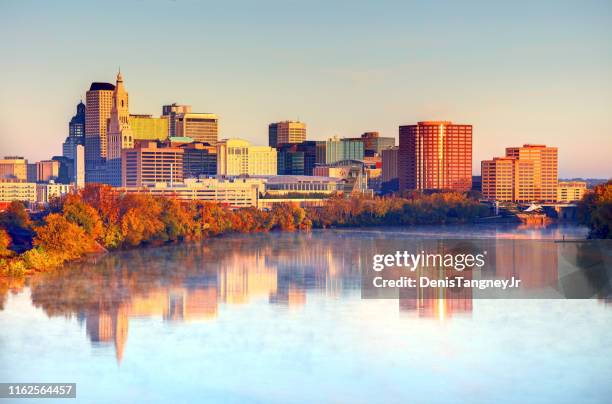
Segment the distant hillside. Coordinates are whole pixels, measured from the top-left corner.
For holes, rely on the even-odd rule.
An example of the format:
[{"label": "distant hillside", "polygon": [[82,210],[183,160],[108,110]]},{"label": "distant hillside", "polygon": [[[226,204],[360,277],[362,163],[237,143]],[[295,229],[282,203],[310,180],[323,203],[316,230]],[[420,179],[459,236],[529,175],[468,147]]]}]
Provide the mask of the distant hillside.
[{"label": "distant hillside", "polygon": [[598,185],[605,183],[609,180],[608,179],[596,178],[585,178],[587,179],[581,178],[572,178],[570,179],[559,179],[559,181],[585,181],[587,184],[587,188],[591,189]]}]

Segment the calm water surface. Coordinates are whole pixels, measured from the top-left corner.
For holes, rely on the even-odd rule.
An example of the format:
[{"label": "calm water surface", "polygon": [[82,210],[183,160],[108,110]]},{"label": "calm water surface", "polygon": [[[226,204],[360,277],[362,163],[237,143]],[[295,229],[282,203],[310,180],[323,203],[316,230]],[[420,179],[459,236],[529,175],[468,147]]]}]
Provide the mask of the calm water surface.
[{"label": "calm water surface", "polygon": [[199,243],[112,253],[93,262],[73,264],[58,272],[34,277],[24,284],[4,282],[0,287],[0,382],[77,382],[77,401],[90,403],[127,402],[478,402],[612,402],[612,305],[601,300],[477,300],[468,299],[413,301],[408,299],[362,300],[360,269],[365,255],[377,252],[371,247],[389,240],[432,238],[455,238],[552,239],[585,237],[586,229],[575,227],[550,227],[542,229],[486,225],[478,226],[315,231],[307,234],[270,234],[230,236]]}]

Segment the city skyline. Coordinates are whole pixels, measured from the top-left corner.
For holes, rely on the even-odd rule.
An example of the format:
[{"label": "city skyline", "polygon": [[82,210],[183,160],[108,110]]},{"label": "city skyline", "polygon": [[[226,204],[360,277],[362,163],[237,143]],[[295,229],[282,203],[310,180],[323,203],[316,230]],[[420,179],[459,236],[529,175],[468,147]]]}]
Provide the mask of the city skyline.
[{"label": "city skyline", "polygon": [[[559,148],[559,177],[608,177],[612,166],[607,156],[612,145],[612,85],[608,79],[612,62],[612,48],[606,39],[612,31],[611,5],[601,2],[573,5],[550,3],[496,6],[443,4],[427,5],[354,5],[349,9],[335,3],[323,14],[318,4],[306,9],[296,4],[234,7],[230,10],[218,4],[185,4],[181,2],[158,2],[154,8],[123,2],[119,16],[115,4],[96,11],[102,18],[90,22],[86,17],[92,6],[72,7],[66,3],[49,8],[14,2],[5,6],[0,31],[17,39],[0,44],[6,61],[0,68],[6,83],[0,96],[0,146],[3,155],[21,155],[35,162],[59,155],[75,107],[93,81],[113,82],[119,64],[130,91],[130,113],[160,115],[162,106],[173,102],[192,105],[195,111],[216,113],[219,118],[219,138],[243,138],[257,145],[267,145],[269,123],[296,119],[308,124],[308,140],[323,140],[331,136],[356,137],[369,130],[398,139],[398,126],[428,120],[446,120],[474,125],[473,165],[476,175],[482,161],[502,153],[505,147],[530,143],[554,145]],[[164,17],[178,7],[190,22],[210,14],[209,24],[183,24]],[[102,29],[104,23],[108,34],[91,37],[87,30]],[[158,50],[172,45],[176,56],[167,60],[167,54]],[[283,20],[298,11],[302,19]],[[275,27],[262,26],[262,22],[276,20]],[[403,22],[411,14],[422,16],[407,23]],[[40,39],[45,30],[53,30],[53,35]],[[193,43],[201,43],[200,51],[193,53]],[[133,20],[138,25],[118,29]],[[168,29],[153,29],[163,21]]]}]

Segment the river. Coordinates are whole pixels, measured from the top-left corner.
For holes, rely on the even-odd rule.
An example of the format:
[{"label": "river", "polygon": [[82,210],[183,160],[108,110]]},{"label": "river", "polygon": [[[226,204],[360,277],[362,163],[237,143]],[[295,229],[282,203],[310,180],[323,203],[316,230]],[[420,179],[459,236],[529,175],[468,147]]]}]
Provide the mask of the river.
[{"label": "river", "polygon": [[[430,239],[541,240],[585,238],[586,228],[570,226],[528,227],[512,225],[473,225],[461,226],[336,230],[227,236],[201,242],[117,252],[90,261],[71,264],[56,272],[34,276],[23,283],[5,283],[0,291],[0,382],[76,382],[78,402],[94,403],[125,402],[384,402],[610,402],[612,395],[612,304],[607,299],[478,299],[468,295],[450,299],[363,299],[361,272],[369,255],[388,243]],[[570,253],[556,254],[543,264],[556,270]],[[549,278],[518,272],[518,276],[533,284]],[[526,259],[549,256],[535,249]],[[523,258],[522,248],[511,256]]]}]

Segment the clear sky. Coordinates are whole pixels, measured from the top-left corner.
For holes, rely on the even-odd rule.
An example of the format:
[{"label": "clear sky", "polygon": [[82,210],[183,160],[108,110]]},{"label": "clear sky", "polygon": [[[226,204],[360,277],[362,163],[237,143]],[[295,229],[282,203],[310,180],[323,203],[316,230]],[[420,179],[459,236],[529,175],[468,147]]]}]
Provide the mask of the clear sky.
[{"label": "clear sky", "polygon": [[612,169],[612,1],[400,1],[396,2],[322,1],[156,1],[44,2],[0,0],[0,78],[0,154],[21,154],[33,161],[61,154],[61,144],[67,134],[67,124],[92,81],[114,81],[117,68],[121,68],[130,98],[130,112],[159,115],[163,104],[174,102],[192,105],[195,112],[216,112],[220,119],[220,137],[242,137],[259,144],[267,144],[267,124],[273,121],[298,118],[308,124],[308,138],[320,140],[332,135],[355,136],[372,129],[397,138],[398,125],[424,120],[441,119],[474,125],[474,172],[479,172],[481,159],[502,155],[505,147],[534,142],[559,146],[560,176],[611,177]]}]

